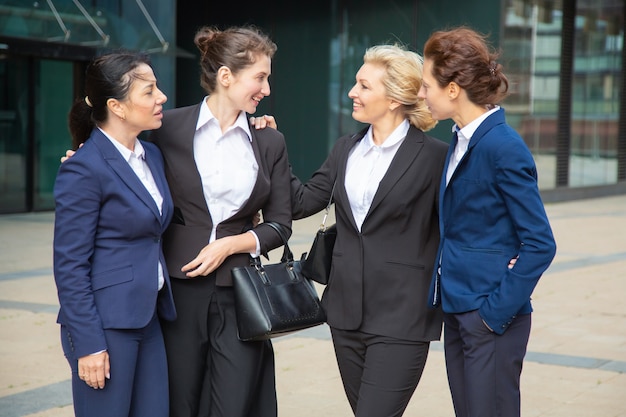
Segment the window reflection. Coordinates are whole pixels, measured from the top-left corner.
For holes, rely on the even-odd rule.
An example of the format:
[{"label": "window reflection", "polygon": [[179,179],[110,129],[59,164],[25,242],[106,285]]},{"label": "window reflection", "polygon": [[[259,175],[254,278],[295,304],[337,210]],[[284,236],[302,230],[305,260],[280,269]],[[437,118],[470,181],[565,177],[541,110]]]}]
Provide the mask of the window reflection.
[{"label": "window reflection", "polygon": [[[578,0],[576,12],[572,86],[572,104],[570,134],[569,186],[574,187],[617,183],[617,148],[619,109],[619,92],[622,80],[623,66],[621,59],[624,37],[623,0]],[[512,87],[512,95],[506,100],[507,118],[525,140],[533,153],[538,167],[540,188],[547,189],[556,187],[556,149],[562,25],[562,0],[507,0],[504,13],[503,56]]]},{"label": "window reflection", "polygon": [[554,188],[556,183],[556,152],[557,122],[560,74],[560,56],[562,17],[560,1],[550,1],[508,0],[506,4],[502,44],[505,69],[510,81],[511,94],[506,101],[507,120],[522,136],[533,153],[537,164],[540,188]]},{"label": "window reflection", "polygon": [[619,87],[621,80],[621,51],[623,47],[623,1],[607,0],[587,0],[577,2],[574,68],[570,166],[570,186],[582,186],[617,183],[617,149],[619,106]]}]

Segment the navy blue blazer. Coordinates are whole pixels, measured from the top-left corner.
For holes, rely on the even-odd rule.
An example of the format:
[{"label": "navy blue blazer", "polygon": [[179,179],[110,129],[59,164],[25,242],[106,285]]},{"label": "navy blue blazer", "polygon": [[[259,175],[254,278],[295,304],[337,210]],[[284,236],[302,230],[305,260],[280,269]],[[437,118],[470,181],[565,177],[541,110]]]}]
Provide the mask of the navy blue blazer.
[{"label": "navy blue blazer", "polygon": [[[146,160],[163,198],[162,215],[151,196],[122,155],[99,129],[94,129],[89,140],[68,160],[62,164],[57,175],[54,191],[56,204],[54,242],[54,273],[61,307],[57,321],[68,329],[76,358],[107,349],[103,329],[137,329],[147,325],[157,309],[160,317],[172,321],[176,315],[166,266],[161,246],[161,237],[173,214],[173,204],[165,178],[163,159],[157,146],[141,141],[146,153]],[[165,282],[163,289],[158,291],[158,260],[163,265]]]},{"label": "navy blue blazer", "polygon": [[[447,187],[445,173],[456,144],[456,138],[450,145],[440,186],[439,211],[440,242],[437,257],[440,263],[440,275],[435,267],[430,294],[431,307],[441,304],[445,313],[459,313],[478,310],[481,317],[495,333],[502,334],[518,314],[523,314],[532,312],[530,297],[539,279],[550,264],[556,252],[556,245],[538,188],[536,167],[531,153],[519,135],[505,121],[504,109],[500,109],[491,115],[480,125],[471,138],[467,152],[459,163]],[[509,260],[520,255],[513,269],[508,268]]]}]

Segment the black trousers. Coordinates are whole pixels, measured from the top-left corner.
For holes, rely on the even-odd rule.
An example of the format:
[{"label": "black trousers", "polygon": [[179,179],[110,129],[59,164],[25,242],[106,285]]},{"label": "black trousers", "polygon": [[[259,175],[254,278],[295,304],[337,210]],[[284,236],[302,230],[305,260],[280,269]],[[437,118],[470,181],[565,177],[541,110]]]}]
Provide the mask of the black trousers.
[{"label": "black trousers", "polygon": [[444,346],[448,378],[456,417],[519,417],[521,413],[520,404],[520,382],[523,360],[526,352],[531,326],[531,314],[517,316],[503,335],[492,333],[483,323],[479,314],[476,310],[461,314],[444,314]]},{"label": "black trousers", "polygon": [[238,340],[233,288],[215,286],[215,276],[211,275],[187,280],[172,278],[172,288],[178,316],[175,322],[162,322],[168,363],[170,392],[170,417],[277,417],[274,355],[271,342],[242,342]]},{"label": "black trousers", "polygon": [[429,351],[430,342],[419,342],[396,339],[392,337],[373,335],[356,331],[348,331],[331,328],[332,337],[340,373],[346,394],[352,409],[356,417],[397,417],[402,416],[421,378]]}]

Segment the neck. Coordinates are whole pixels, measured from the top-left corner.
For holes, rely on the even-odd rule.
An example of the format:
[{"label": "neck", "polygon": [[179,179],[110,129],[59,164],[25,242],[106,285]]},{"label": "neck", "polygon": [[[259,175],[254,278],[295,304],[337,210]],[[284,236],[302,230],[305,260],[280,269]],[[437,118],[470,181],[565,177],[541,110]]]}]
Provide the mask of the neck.
[{"label": "neck", "polygon": [[384,118],[377,122],[372,124],[372,138],[374,143],[378,146],[382,145],[389,137],[398,126],[405,120],[403,116],[399,115],[394,115],[394,117],[390,117]]},{"label": "neck", "polygon": [[489,110],[486,106],[479,105],[469,100],[465,91],[463,89],[457,100],[457,110],[456,114],[452,118],[453,120],[460,129],[478,118]]},{"label": "neck", "polygon": [[117,122],[108,122],[104,124],[99,126],[101,130],[107,133],[110,137],[114,139],[130,150],[134,152],[135,141],[140,131],[129,131],[126,126],[123,126],[121,121]]},{"label": "neck", "polygon": [[219,122],[222,133],[234,124],[241,110],[234,108],[230,102],[226,98],[222,98],[220,94],[214,93],[207,98],[206,103],[214,116]]}]

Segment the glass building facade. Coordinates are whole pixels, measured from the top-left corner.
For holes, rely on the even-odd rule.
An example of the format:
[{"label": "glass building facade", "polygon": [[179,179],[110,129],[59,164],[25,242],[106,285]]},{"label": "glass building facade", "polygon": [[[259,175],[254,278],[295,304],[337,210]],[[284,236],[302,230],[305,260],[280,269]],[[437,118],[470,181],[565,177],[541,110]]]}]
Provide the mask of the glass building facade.
[{"label": "glass building facade", "polygon": [[[379,2],[371,0],[321,0],[304,8],[294,1],[241,2],[190,2],[170,0],[0,0],[0,213],[53,210],[52,189],[60,158],[71,143],[65,120],[72,101],[82,96],[82,79],[86,63],[96,55],[121,48],[150,52],[161,88],[168,94],[167,108],[198,103],[205,94],[199,86],[198,59],[192,37],[200,26],[256,25],[269,34],[278,45],[270,80],[273,93],[262,102],[258,112],[276,115],[280,130],[285,134],[293,170],[304,180],[321,164],[337,138],[362,127],[351,118],[351,101],[347,95],[367,47],[379,43],[401,43],[418,52],[432,31],[465,24],[490,35],[491,42],[502,51],[501,62],[511,83],[511,94],[503,104],[509,122],[524,137],[537,162],[541,188],[546,201],[626,192],[626,89],[624,79],[624,0],[424,0]],[[449,141],[451,122],[442,122],[429,134]]]}]

